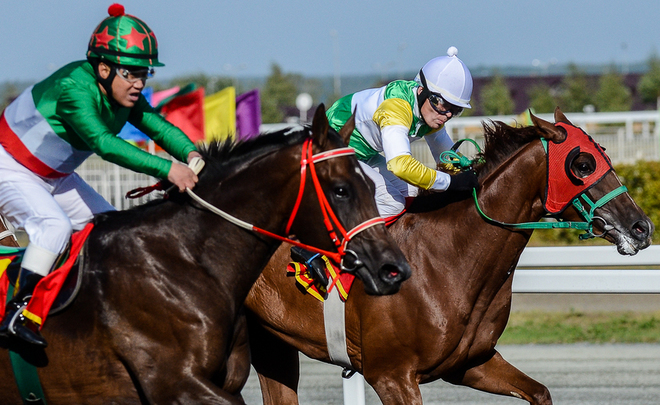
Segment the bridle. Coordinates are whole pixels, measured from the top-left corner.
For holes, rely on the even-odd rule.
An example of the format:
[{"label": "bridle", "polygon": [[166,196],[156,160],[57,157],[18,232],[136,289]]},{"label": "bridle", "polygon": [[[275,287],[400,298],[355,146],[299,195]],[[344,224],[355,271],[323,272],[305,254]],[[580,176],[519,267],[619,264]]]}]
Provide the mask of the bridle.
[{"label": "bridle", "polygon": [[[548,165],[548,188],[544,200],[544,209],[548,218],[555,218],[557,222],[541,222],[507,223],[493,219],[484,213],[478,202],[476,189],[471,190],[477,211],[484,219],[493,224],[513,229],[572,229],[585,230],[584,234],[579,235],[579,239],[588,239],[603,236],[615,227],[606,221],[603,217],[594,215],[595,210],[603,206],[618,196],[628,191],[626,186],[622,185],[611,191],[594,202],[587,194],[587,191],[613,170],[611,163],[601,147],[579,128],[563,123],[554,124],[565,128],[570,136],[577,137],[583,135],[587,138],[580,140],[581,146],[596,156],[599,167],[598,172],[585,185],[582,180],[576,179],[568,172],[573,159],[581,152],[579,147],[564,151],[559,159],[550,157],[551,148],[547,139],[541,138],[542,144],[546,153]],[[567,177],[564,181],[568,180],[576,187],[570,190],[578,190],[573,196],[559,202],[547,196],[555,179],[550,178],[552,173],[565,172]],[[445,161],[464,168],[469,167],[471,171],[472,162],[460,155],[452,147],[452,151],[443,152]],[[572,205],[585,222],[564,221],[556,216],[570,205]],[[600,234],[594,234],[593,227],[596,221],[602,221],[604,231]],[[455,147],[458,147],[463,140],[456,142]],[[566,143],[569,149],[575,145]]]},{"label": "bridle", "polygon": [[[300,166],[301,180],[298,195],[294,207],[287,223],[285,234],[288,235],[299,209],[304,192],[306,182],[307,166],[310,173],[324,219],[324,224],[332,241],[338,252],[326,251],[268,231],[241,220],[225,212],[205,201],[191,190],[186,188],[188,195],[205,208],[232,223],[244,229],[312,251],[326,256],[341,265],[343,271],[351,272],[356,270],[362,263],[355,252],[347,248],[347,244],[359,233],[371,227],[386,223],[382,217],[376,217],[365,221],[348,231],[340,223],[330,205],[323,191],[315,169],[315,163],[334,158],[344,156],[355,155],[354,148],[345,147],[322,152],[314,155],[312,149],[312,138],[308,138],[303,142]],[[344,259],[347,255],[352,257],[351,266],[345,265]],[[342,240],[338,238],[337,233],[341,234]]]}]

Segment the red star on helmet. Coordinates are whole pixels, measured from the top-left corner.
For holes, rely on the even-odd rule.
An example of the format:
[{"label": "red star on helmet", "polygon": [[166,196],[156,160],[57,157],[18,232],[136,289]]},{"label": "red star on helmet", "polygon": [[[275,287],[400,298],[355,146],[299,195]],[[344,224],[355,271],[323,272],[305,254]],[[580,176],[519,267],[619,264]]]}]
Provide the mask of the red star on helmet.
[{"label": "red star on helmet", "polygon": [[131,27],[131,32],[127,35],[121,36],[121,38],[125,39],[127,42],[126,48],[127,50],[136,45],[140,50],[144,50],[144,39],[148,37],[148,34],[141,33],[137,31],[134,27]]},{"label": "red star on helmet", "polygon": [[100,47],[104,47],[109,50],[109,42],[115,38],[114,36],[108,34],[108,27],[106,26],[102,32],[94,34],[95,42],[95,47],[100,48]]}]

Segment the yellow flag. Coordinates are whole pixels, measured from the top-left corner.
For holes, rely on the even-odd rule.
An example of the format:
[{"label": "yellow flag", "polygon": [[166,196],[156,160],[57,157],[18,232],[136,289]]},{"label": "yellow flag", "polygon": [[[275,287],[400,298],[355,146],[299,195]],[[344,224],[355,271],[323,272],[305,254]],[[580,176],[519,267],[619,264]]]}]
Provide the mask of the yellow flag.
[{"label": "yellow flag", "polygon": [[205,141],[209,142],[213,140],[218,140],[235,139],[236,127],[236,96],[234,87],[228,87],[220,91],[204,98]]}]

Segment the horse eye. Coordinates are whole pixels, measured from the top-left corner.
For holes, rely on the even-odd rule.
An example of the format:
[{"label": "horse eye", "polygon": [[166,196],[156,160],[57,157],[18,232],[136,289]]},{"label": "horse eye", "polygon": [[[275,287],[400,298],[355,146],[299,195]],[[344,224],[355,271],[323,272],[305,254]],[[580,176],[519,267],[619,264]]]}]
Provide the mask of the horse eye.
[{"label": "horse eye", "polygon": [[571,166],[571,169],[574,175],[579,178],[584,178],[590,175],[595,171],[596,167],[596,163],[595,159],[591,154],[585,153],[580,153],[574,160]]},{"label": "horse eye", "polygon": [[338,186],[334,188],[334,190],[335,196],[339,198],[348,198],[349,196],[349,191],[347,187],[343,186]]}]

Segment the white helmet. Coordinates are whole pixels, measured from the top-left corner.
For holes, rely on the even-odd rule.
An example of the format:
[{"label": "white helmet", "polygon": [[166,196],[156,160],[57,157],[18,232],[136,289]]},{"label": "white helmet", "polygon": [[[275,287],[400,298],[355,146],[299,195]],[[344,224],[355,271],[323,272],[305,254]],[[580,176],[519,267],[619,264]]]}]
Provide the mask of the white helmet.
[{"label": "white helmet", "polygon": [[[471,108],[470,102],[473,86],[473,82],[471,74],[466,65],[456,56],[458,52],[457,48],[452,46],[447,51],[447,56],[436,57],[425,64],[415,79],[420,84],[431,93],[440,94],[446,101],[454,105],[465,108]],[[425,98],[429,95],[423,90],[425,94]]]}]

